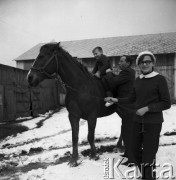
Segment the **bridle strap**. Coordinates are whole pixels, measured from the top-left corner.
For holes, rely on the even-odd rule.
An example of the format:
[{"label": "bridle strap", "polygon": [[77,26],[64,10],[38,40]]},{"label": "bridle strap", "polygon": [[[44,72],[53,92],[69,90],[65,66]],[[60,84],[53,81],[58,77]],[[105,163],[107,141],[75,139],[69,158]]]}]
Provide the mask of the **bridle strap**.
[{"label": "bridle strap", "polygon": [[43,74],[49,78],[54,78],[55,76],[54,74],[53,76],[54,72],[53,74],[49,74],[46,70],[47,67],[49,63],[53,61],[54,59],[56,63],[56,76],[58,74],[58,69],[59,65],[58,64],[58,60],[56,51],[54,51],[52,55],[48,60],[44,66],[42,67],[37,68],[39,67],[31,67],[31,69],[36,71],[40,73],[41,74]]}]

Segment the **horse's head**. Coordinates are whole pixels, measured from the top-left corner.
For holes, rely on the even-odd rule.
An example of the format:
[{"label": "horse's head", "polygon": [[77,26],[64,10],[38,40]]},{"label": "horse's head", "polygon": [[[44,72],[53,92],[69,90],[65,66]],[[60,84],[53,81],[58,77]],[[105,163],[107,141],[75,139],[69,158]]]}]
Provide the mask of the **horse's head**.
[{"label": "horse's head", "polygon": [[52,78],[55,73],[57,73],[58,69],[58,65],[57,54],[59,47],[59,43],[49,43],[51,44],[46,44],[41,47],[40,50],[39,54],[33,64],[29,72],[28,71],[27,79],[30,86],[36,86],[42,81],[45,79],[49,79]]}]

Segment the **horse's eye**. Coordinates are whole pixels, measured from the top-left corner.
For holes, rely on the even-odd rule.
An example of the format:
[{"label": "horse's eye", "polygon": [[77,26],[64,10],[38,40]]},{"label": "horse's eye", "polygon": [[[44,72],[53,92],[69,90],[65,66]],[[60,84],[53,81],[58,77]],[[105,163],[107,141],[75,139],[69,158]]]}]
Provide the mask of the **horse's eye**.
[{"label": "horse's eye", "polygon": [[40,54],[39,53],[38,58],[41,58],[45,55],[41,54]]}]

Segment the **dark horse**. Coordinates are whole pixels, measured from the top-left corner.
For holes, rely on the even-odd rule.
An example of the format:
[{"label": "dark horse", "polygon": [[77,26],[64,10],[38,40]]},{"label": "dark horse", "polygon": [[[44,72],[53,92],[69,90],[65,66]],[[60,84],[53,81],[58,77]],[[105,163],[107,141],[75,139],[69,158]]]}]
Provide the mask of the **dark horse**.
[{"label": "dark horse", "polygon": [[36,86],[43,80],[48,78],[52,78],[54,74],[58,74],[66,86],[67,92],[65,103],[69,114],[69,119],[71,124],[72,130],[72,138],[73,150],[72,155],[70,159],[70,166],[77,166],[78,154],[78,144],[79,124],[80,118],[87,120],[88,124],[88,141],[91,147],[91,153],[90,157],[96,160],[98,157],[94,143],[94,136],[97,118],[109,115],[113,113],[116,109],[115,104],[109,107],[105,107],[104,96],[105,98],[105,91],[102,84],[100,80],[93,76],[88,72],[86,68],[75,59],[58,44],[60,43],[51,43],[41,46],[40,52],[27,76],[28,81],[31,86]]}]

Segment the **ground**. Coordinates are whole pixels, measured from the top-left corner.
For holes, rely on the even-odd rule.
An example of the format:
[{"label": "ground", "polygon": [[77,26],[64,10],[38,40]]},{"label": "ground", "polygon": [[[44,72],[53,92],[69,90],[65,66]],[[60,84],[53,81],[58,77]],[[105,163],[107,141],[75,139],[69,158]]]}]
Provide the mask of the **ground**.
[{"label": "ground", "polygon": [[[69,123],[67,110],[64,108],[56,112],[51,111],[36,118],[21,118],[17,119],[17,123],[8,123],[0,125],[1,132],[0,149],[0,180],[57,180],[55,179],[64,180],[76,179],[85,180],[99,180],[107,178],[107,169],[105,169],[108,158],[112,160],[114,158],[115,163],[121,158],[119,153],[112,152],[119,137],[120,133],[121,120],[117,114],[113,114],[103,118],[99,118],[97,121],[96,131],[95,136],[97,149],[100,155],[100,159],[96,161],[90,160],[88,156],[90,148],[87,142],[87,123],[84,119],[80,121],[79,143],[79,151],[80,157],[79,162],[79,166],[73,168],[69,167],[68,162],[71,152],[71,148],[72,144],[71,139],[71,128]],[[164,121],[160,139],[160,144],[157,156],[157,163],[161,164],[157,169],[158,175],[169,166],[165,163],[171,164],[173,168],[173,173],[176,177],[176,107],[174,104],[170,109],[164,112]],[[130,168],[120,164],[118,171],[116,167],[110,177],[116,179],[121,179],[123,178],[118,176],[119,168],[123,175]]]}]

